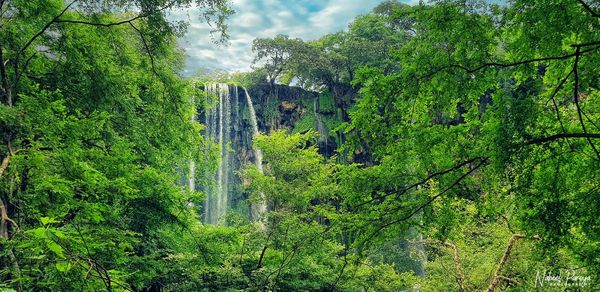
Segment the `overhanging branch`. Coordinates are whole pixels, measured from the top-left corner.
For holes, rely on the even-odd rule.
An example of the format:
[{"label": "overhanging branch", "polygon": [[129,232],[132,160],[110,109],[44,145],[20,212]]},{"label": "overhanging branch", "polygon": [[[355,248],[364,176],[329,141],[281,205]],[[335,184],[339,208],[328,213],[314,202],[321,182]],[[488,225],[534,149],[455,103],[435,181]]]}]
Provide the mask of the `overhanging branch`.
[{"label": "overhanging branch", "polygon": [[403,194],[412,189],[424,184],[428,181],[436,177],[452,172],[480,159],[487,159],[480,157],[477,157],[470,159],[460,163],[452,167],[445,170],[433,173],[429,175],[425,178],[420,181],[402,189],[379,196],[351,207],[352,210],[360,207],[380,199],[382,199],[392,195],[396,195],[397,197]]},{"label": "overhanging branch", "polygon": [[[575,54],[575,59],[573,67],[574,79],[574,100],[576,107],[579,121],[583,131],[583,133],[587,134],[587,130],[582,116],[582,110],[579,101],[579,84],[578,65],[579,59],[581,55],[581,47],[577,47]],[[590,137],[586,137],[589,145],[590,145],[600,162],[600,153],[596,147],[593,143]]]},{"label": "overhanging branch", "polygon": [[367,242],[384,229],[390,226],[407,220],[411,218],[428,206],[438,198],[442,196],[456,186],[468,176],[485,164],[489,158],[479,158],[480,162],[476,166],[472,168],[467,172],[462,175],[457,179],[450,185],[440,192],[432,197],[428,200],[411,211],[406,215],[402,217],[388,222],[384,224],[379,226],[374,232],[370,234],[364,242]]},{"label": "overhanging branch", "polygon": [[540,144],[551,142],[556,140],[574,138],[598,139],[600,139],[600,134],[592,133],[563,133],[561,134],[557,134],[546,137],[538,138],[531,140],[526,142],[527,145]]},{"label": "overhanging branch", "polygon": [[590,13],[593,17],[600,17],[600,14],[596,12],[583,0],[578,0],[578,2],[582,5],[584,9]]},{"label": "overhanging branch", "polygon": [[[483,69],[491,67],[507,68],[539,62],[557,60],[565,60],[576,57],[577,58],[581,55],[589,52],[597,50],[600,46],[600,41],[596,41],[592,42],[572,45],[579,49],[573,53],[560,56],[556,56],[536,58],[509,63],[505,63],[493,62],[484,63],[476,67],[471,68],[460,64],[452,64],[440,67],[425,75],[417,79],[421,80],[429,78],[438,73],[442,71],[450,69],[455,68],[461,69],[468,73],[474,73]],[[593,47],[585,50],[579,50],[583,47]]]}]

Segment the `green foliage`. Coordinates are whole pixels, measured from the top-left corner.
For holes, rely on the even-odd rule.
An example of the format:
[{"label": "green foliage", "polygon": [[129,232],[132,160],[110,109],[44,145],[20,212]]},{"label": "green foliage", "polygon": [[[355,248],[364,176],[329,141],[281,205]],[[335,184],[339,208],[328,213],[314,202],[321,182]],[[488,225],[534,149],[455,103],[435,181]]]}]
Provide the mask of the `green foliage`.
[{"label": "green foliage", "polygon": [[266,38],[258,38],[253,41],[252,49],[256,55],[253,63],[265,62],[262,65],[262,69],[266,74],[269,82],[272,84],[279,79],[281,75],[288,65],[291,55],[303,42],[299,39],[291,39],[285,35],[278,35],[272,39]]},{"label": "green foliage", "polygon": [[318,97],[318,109],[320,113],[325,114],[331,114],[335,113],[335,107],[334,103],[333,98],[330,93],[321,93]]},{"label": "green foliage", "polygon": [[[390,22],[405,25],[414,33],[393,55],[402,70],[389,72],[379,66],[358,69],[354,83],[361,86],[361,97],[350,115],[352,122],[345,132],[352,133],[345,148],[371,152],[369,164],[375,165],[357,172],[368,178],[356,179],[348,194],[349,204],[362,207],[351,210],[359,215],[358,230],[369,229],[368,235],[359,246],[364,249],[373,236],[382,240],[417,225],[425,238],[456,241],[466,266],[478,267],[465,272],[470,278],[469,288],[483,289],[492,282],[491,276],[511,233],[499,233],[507,220],[512,233],[526,233],[529,241],[535,234],[541,238],[521,250],[515,248],[519,261],[507,263],[500,274],[521,283],[507,281],[496,285],[534,288],[535,269],[563,270],[577,269],[582,276],[596,274],[596,232],[588,228],[598,225],[588,218],[599,210],[594,207],[581,208],[578,203],[598,197],[595,180],[598,170],[597,140],[571,137],[571,133],[595,133],[597,115],[590,105],[596,103],[597,91],[594,74],[598,67],[598,31],[589,12],[580,3],[543,1],[531,5],[526,1],[517,1],[503,7],[477,2],[442,1],[433,5],[420,5],[409,8],[394,9]],[[429,264],[429,274],[421,285],[424,289],[439,290],[459,289],[450,279],[457,273],[436,274],[452,262],[451,256]],[[539,261],[542,257],[560,258],[569,257],[567,269],[555,262]],[[577,55],[577,46],[590,44],[595,44],[586,54]],[[484,235],[474,234],[458,237],[457,230],[480,230]],[[475,250],[487,250],[495,254],[481,254]],[[464,227],[471,220],[475,220],[474,226]],[[571,74],[575,65],[579,75]],[[484,248],[481,239],[490,243]]]},{"label": "green foliage", "polygon": [[259,68],[250,72],[238,72],[231,74],[230,79],[232,81],[236,84],[238,84],[246,88],[248,88],[253,85],[263,84],[268,82],[268,76],[266,70],[263,68]]},{"label": "green foliage", "polygon": [[373,289],[392,291],[407,287],[407,282],[389,265],[370,264],[368,260],[361,262],[357,261],[340,239],[346,237],[343,226],[336,208],[339,204],[338,189],[334,179],[337,166],[326,163],[313,145],[317,138],[317,133],[310,131],[304,134],[287,134],[282,131],[276,131],[267,136],[261,135],[255,138],[255,144],[262,150],[266,164],[264,174],[259,172],[254,166],[249,166],[243,175],[251,180],[247,188],[253,198],[264,196],[270,208],[266,220],[266,226],[258,230],[262,235],[255,235],[250,238],[263,238],[258,247],[264,246],[264,264],[259,264],[255,276],[267,287],[285,290],[306,290],[341,289],[351,291],[359,289]]},{"label": "green foliage", "polygon": [[311,111],[306,111],[301,117],[295,124],[292,132],[295,133],[304,133],[315,129],[315,117],[313,112]]},{"label": "green foliage", "polygon": [[[387,0],[370,13],[356,18],[346,30],[307,42],[282,35],[253,42],[258,71],[217,77],[246,86],[296,80],[302,86],[323,92],[317,99],[298,97],[304,108],[316,107],[303,113],[292,132],[276,131],[255,137],[253,143],[264,155],[263,171],[250,164],[240,172],[249,204],[266,203],[269,212],[253,223],[240,210],[227,216],[228,227],[200,224],[196,204],[203,196],[180,183],[190,175],[189,164],[195,161],[198,186],[211,186],[202,174],[216,167],[215,146],[201,137],[202,126],[193,120],[196,110],[215,106],[215,99],[206,100],[198,85],[215,74],[198,71],[195,86],[177,76],[184,58],[174,46],[186,24],[168,22],[165,9],[198,3],[203,13],[223,31],[229,10],[224,1],[82,1],[67,7],[64,1],[2,1],[0,40],[0,208],[0,291],[114,291],[291,290],[397,291],[506,290],[527,291],[539,289],[538,272],[590,277],[578,290],[593,290],[600,280],[599,162],[600,96],[598,89],[600,38],[597,6],[583,1],[514,1],[501,6],[479,1],[439,1],[411,6]],[[314,145],[336,131],[341,159],[325,159]],[[269,98],[257,108],[267,124],[275,118],[280,102]]]},{"label": "green foliage", "polygon": [[[1,117],[0,155],[7,160],[0,175],[0,197],[2,212],[0,243],[0,287],[11,287],[21,291],[55,290],[59,291],[140,290],[171,281],[162,277],[176,267],[169,267],[163,258],[177,247],[172,244],[178,233],[198,225],[197,211],[188,206],[199,194],[186,191],[179,182],[190,160],[196,160],[199,168],[205,167],[200,155],[204,142],[199,133],[202,126],[190,120],[196,109],[190,84],[176,76],[182,65],[182,57],[175,47],[175,37],[185,26],[165,21],[165,3],[152,1],[106,1],[98,5],[85,0],[69,7],[64,1],[7,1],[2,4],[0,54],[2,74],[0,83]],[[229,12],[223,2],[217,1],[199,11],[222,27],[224,18]],[[171,1],[168,6],[185,7],[192,1]],[[194,1],[202,5],[206,1]]]},{"label": "green foliage", "polygon": [[[300,85],[331,94],[332,103],[323,95],[318,99],[321,117],[303,116],[293,133],[305,132],[311,124],[320,121],[329,129],[342,129],[347,140],[340,152],[364,162],[362,166],[336,166],[334,175],[344,213],[338,217],[351,235],[349,240],[360,256],[394,251],[400,271],[419,270],[419,266],[406,269],[415,257],[400,254],[410,252],[391,243],[399,233],[406,237],[408,246],[417,245],[408,234],[416,232],[425,239],[420,252],[427,254],[426,278],[409,278],[408,283],[430,290],[459,290],[456,271],[446,268],[455,264],[451,251],[445,243],[453,243],[461,253],[466,289],[485,289],[490,285],[526,290],[535,288],[535,271],[577,271],[580,276],[594,275],[598,269],[596,237],[598,188],[598,96],[599,40],[596,8],[579,1],[543,1],[532,4],[527,1],[515,1],[503,6],[477,1],[440,1],[411,7],[389,0],[370,13],[354,20],[347,31],[328,35],[314,41],[304,42],[291,51],[285,70],[299,80]],[[525,234],[512,251],[515,260],[503,264],[500,275],[509,279],[494,284],[492,276],[512,234]],[[361,89],[358,100],[348,100],[349,83]],[[276,180],[262,191],[282,192]],[[355,102],[348,122],[344,123],[344,110]],[[330,118],[331,109],[342,111],[341,119]]]}]

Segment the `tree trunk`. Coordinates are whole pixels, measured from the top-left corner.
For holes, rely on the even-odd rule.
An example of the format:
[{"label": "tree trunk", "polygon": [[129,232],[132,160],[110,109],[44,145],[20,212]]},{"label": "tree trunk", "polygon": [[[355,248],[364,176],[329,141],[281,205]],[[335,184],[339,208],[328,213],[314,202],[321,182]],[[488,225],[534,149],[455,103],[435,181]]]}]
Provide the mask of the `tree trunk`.
[{"label": "tree trunk", "polygon": [[8,81],[6,73],[5,62],[3,55],[3,49],[0,45],[0,94],[4,97],[4,101],[5,99],[7,105],[12,106],[12,98],[11,91],[8,84]]},{"label": "tree trunk", "polygon": [[465,285],[465,278],[462,270],[462,266],[460,260],[458,252],[458,249],[455,244],[453,244],[449,242],[443,242],[444,245],[452,249],[452,256],[456,271],[456,280],[460,288],[461,292],[467,291],[467,289]]},{"label": "tree trunk", "polygon": [[501,273],[503,268],[507,262],[509,258],[513,248],[515,242],[519,239],[525,238],[525,235],[519,234],[513,234],[509,240],[507,247],[501,259],[488,287],[486,291],[490,292],[494,291],[496,287],[502,278]]}]

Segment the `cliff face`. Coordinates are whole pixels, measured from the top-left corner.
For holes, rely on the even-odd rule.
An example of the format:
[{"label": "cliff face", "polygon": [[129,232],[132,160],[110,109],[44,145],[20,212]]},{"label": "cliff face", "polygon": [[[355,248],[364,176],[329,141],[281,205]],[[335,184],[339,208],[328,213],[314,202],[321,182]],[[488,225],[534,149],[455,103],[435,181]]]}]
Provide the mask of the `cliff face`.
[{"label": "cliff face", "polygon": [[279,85],[272,85],[265,84],[252,86],[248,88],[250,94],[255,102],[256,111],[259,124],[260,131],[268,133],[273,130],[284,129],[292,131],[295,125],[303,114],[307,111],[309,103],[317,97],[318,93],[306,91],[298,87],[294,87]]},{"label": "cliff face", "polygon": [[319,152],[327,157],[333,155],[341,140],[333,131],[341,122],[341,117],[342,111],[335,108],[333,98],[328,94],[324,94],[305,90],[299,87],[280,85],[257,85],[247,88],[254,101],[260,131],[264,133],[268,133],[274,130],[283,129],[296,133],[300,133],[312,130],[319,132],[318,144]]}]

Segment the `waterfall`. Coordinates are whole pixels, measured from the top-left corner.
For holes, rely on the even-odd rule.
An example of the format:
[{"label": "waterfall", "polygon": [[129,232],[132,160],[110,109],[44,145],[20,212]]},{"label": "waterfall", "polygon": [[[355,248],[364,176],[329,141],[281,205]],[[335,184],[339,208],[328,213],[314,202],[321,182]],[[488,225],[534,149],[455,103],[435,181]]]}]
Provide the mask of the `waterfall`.
[{"label": "waterfall", "polygon": [[319,97],[318,97],[313,100],[313,112],[317,129],[319,135],[318,140],[320,142],[324,142],[325,147],[325,158],[327,159],[328,155],[327,148],[329,136],[329,133],[322,120],[321,117],[319,105]]},{"label": "waterfall", "polygon": [[[204,135],[206,143],[206,153],[210,154],[207,161],[216,154],[218,158],[217,169],[206,169],[205,177],[207,181],[214,182],[204,188],[206,199],[204,205],[204,222],[208,224],[224,224],[224,216],[229,209],[235,210],[242,197],[241,188],[241,180],[238,175],[241,166],[253,157],[259,171],[263,173],[262,158],[262,152],[251,145],[252,138],[259,134],[257,118],[252,100],[247,90],[243,88],[245,95],[251,123],[246,123],[241,114],[246,111],[244,97],[237,86],[230,86],[226,84],[210,84],[205,87],[207,105],[204,109],[204,116],[199,119],[205,124]],[[261,203],[251,204],[250,214],[254,220],[260,220],[267,209],[263,195],[261,194]],[[191,177],[189,183],[191,191],[195,183]],[[194,172],[196,166],[190,163],[190,172]]]},{"label": "waterfall", "polygon": [[[257,119],[252,100],[246,88],[242,87],[244,90],[248,105],[249,108],[251,121],[253,129],[253,137],[257,136],[259,133]],[[255,162],[257,167],[261,173],[263,172],[262,157],[262,152],[260,149],[253,147],[256,157],[256,162]]]},{"label": "waterfall", "polygon": [[[196,190],[195,187],[195,179],[196,167],[195,162],[193,157],[189,162],[188,186],[190,192],[194,192]],[[195,122],[197,115],[195,111],[193,115],[191,115],[190,120],[192,123]],[[194,107],[194,111],[196,108],[194,97],[192,97],[191,100]]]},{"label": "waterfall", "polygon": [[[228,203],[230,176],[231,173],[230,168],[232,161],[228,147],[231,141],[232,116],[231,109],[232,102],[229,86],[226,84],[211,84],[205,88],[207,100],[209,106],[205,111],[205,125],[206,123],[205,137],[216,144],[219,150],[219,157],[218,168],[215,180],[215,186],[205,188],[207,196],[205,204],[205,223],[214,224],[220,224],[228,208]],[[216,97],[218,100],[218,108],[214,105]],[[237,103],[237,97],[232,101]]]},{"label": "waterfall", "polygon": [[[253,129],[253,138],[259,134],[257,119],[252,100],[249,94],[247,89],[243,87],[247,101],[250,114],[251,121]],[[260,202],[252,205],[251,211],[253,219],[258,220],[262,219],[265,212],[267,208],[265,202],[264,194],[262,192],[260,195]],[[263,174],[262,154],[261,150],[253,146],[253,149],[255,153],[255,161],[257,169]]]}]

